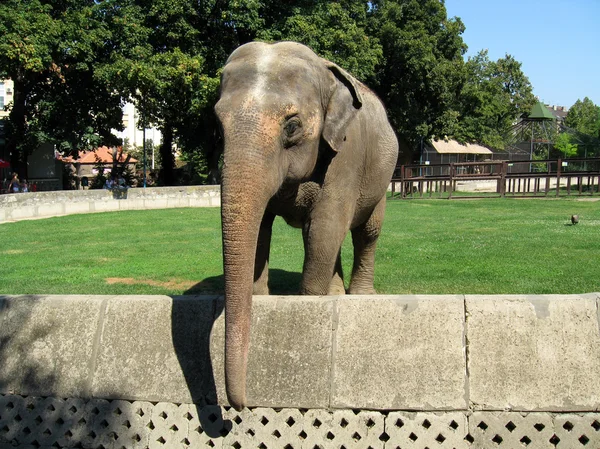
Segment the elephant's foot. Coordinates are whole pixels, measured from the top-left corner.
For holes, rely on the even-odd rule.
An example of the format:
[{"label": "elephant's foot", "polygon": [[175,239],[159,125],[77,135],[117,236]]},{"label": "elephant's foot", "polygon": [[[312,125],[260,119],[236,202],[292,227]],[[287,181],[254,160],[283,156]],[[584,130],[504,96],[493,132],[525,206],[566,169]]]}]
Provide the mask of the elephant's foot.
[{"label": "elephant's foot", "polygon": [[342,266],[341,262],[338,262],[340,269],[334,273],[329,285],[329,289],[327,292],[328,295],[346,295],[346,288],[344,285],[344,279],[340,274],[342,270],[341,267]]},{"label": "elephant's foot", "polygon": [[373,295],[377,293],[374,288],[372,284],[364,284],[362,285],[358,283],[351,283],[349,288],[348,290],[348,294],[355,295]]},{"label": "elephant's foot", "polygon": [[270,294],[267,281],[263,281],[260,279],[254,283],[253,286],[253,295],[268,295]]},{"label": "elephant's foot", "polygon": [[333,286],[329,288],[328,295],[345,295],[346,293],[345,288],[343,287],[337,286]]}]

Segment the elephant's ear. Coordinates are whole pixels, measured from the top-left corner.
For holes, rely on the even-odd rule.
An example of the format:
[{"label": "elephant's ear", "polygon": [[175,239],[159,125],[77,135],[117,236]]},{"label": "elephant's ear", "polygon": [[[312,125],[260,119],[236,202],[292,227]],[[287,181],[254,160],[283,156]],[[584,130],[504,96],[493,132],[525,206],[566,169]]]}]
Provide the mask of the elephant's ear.
[{"label": "elephant's ear", "polygon": [[354,118],[362,106],[362,98],[359,89],[358,83],[352,76],[335,64],[328,61],[325,61],[327,67],[334,76],[335,82],[327,107],[322,135],[323,137],[334,151],[338,152],[346,138],[346,130],[349,124]]}]

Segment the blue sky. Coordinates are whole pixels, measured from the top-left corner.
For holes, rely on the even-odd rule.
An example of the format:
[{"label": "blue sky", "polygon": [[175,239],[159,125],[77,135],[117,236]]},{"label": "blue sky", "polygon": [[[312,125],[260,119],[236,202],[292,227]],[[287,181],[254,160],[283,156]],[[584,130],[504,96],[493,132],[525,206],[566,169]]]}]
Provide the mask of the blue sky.
[{"label": "blue sky", "polygon": [[600,105],[600,0],[506,0],[502,1],[484,0],[445,0],[448,17],[460,17],[467,28],[462,38],[469,47],[466,57],[474,55],[483,49],[488,49],[490,59],[495,60],[509,54],[522,63],[522,69],[533,85],[534,94],[547,104],[570,107],[578,100],[588,96],[596,105]]}]

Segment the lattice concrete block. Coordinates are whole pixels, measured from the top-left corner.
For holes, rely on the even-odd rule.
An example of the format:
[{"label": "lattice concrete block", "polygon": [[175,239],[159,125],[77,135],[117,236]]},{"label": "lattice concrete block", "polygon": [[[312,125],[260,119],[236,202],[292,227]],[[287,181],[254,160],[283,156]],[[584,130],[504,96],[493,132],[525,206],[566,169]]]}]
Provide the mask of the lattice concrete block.
[{"label": "lattice concrete block", "polygon": [[467,416],[460,412],[438,413],[430,413],[390,412],[386,419],[386,433],[389,438],[386,444],[386,448],[438,448],[442,449],[449,448],[460,449],[470,447],[470,443],[466,437],[468,432]]},{"label": "lattice concrete block", "polygon": [[189,420],[185,415],[188,410],[187,405],[182,405],[167,403],[157,403],[153,408],[151,418],[151,431],[149,437],[149,449],[162,449],[172,447],[178,447],[184,444],[187,435],[189,431]]},{"label": "lattice concrete block", "polygon": [[197,408],[193,405],[188,405],[188,411],[184,414],[184,418],[188,421],[188,433],[186,437],[181,440],[182,447],[188,447],[192,448],[203,447],[222,447],[222,439],[232,428],[232,422],[225,418],[223,410],[220,406],[212,405]]},{"label": "lattice concrete block", "polygon": [[290,447],[300,448],[301,444],[301,439],[295,432],[293,426],[289,426],[282,418],[289,415],[283,411],[278,411],[268,408],[257,408],[252,410],[246,409],[239,413],[232,410],[226,412],[226,417],[232,426],[223,437],[222,444],[224,448],[234,448],[257,447],[261,444],[268,448],[279,448]]},{"label": "lattice concrete block", "polygon": [[96,449],[108,449],[228,448],[311,449],[318,448],[429,449],[436,448],[477,449],[554,448],[583,449],[600,447],[600,413],[570,413],[566,414],[506,412],[400,412],[381,413],[376,411],[254,408],[239,412],[227,407],[164,403],[134,402],[120,400],[43,398],[0,395],[0,447],[37,448],[72,447]]},{"label": "lattice concrete block", "polygon": [[596,413],[588,414],[562,414],[554,417],[554,422],[555,434],[560,441],[557,446],[559,448],[600,448],[600,414]]},{"label": "lattice concrete block", "polygon": [[476,408],[487,410],[586,410],[597,410],[600,405],[600,337],[596,301],[596,296],[556,295],[552,296],[496,296],[492,298],[480,296],[467,296],[467,334],[469,345],[470,399]]},{"label": "lattice concrete block", "polygon": [[507,413],[477,412],[470,419],[470,433],[474,440],[473,445],[476,447],[500,449],[505,448],[525,447],[529,449],[548,448],[560,448],[571,449],[591,447],[600,447],[600,424],[598,414],[583,414],[554,415],[547,413],[525,413],[521,414],[514,412]]},{"label": "lattice concrete block", "polygon": [[203,403],[209,398],[216,399],[215,387],[209,349],[209,341],[216,303],[211,298],[182,297],[173,299],[162,296],[143,297],[121,296],[109,301],[106,312],[102,341],[98,354],[93,386],[94,397],[116,397],[130,399],[159,400],[180,403]]},{"label": "lattice concrete block", "polygon": [[[327,297],[292,297],[254,296],[253,303],[251,340],[248,363],[247,392],[248,404],[252,406],[297,407],[327,407],[329,400],[332,320],[333,300]],[[224,369],[224,318],[222,314],[215,323],[211,348],[220,404],[226,403],[223,375]]]},{"label": "lattice concrete block", "polygon": [[368,411],[338,410],[331,412],[324,410],[308,410],[305,414],[304,431],[307,435],[303,447],[311,449],[315,447],[325,448],[364,448],[383,449],[387,438],[385,431],[385,416],[378,412]]},{"label": "lattice concrete block", "polygon": [[41,396],[54,395],[65,397],[90,395],[90,367],[96,336],[96,330],[103,302],[108,296],[17,296],[5,298],[0,317],[0,393],[9,393],[13,392]]},{"label": "lattice concrete block", "polygon": [[340,297],[337,304],[339,311],[333,366],[334,384],[332,394],[332,406],[339,408],[400,409],[467,409],[467,400],[465,396],[466,370],[463,343],[464,321],[463,299],[457,296],[368,297]]}]

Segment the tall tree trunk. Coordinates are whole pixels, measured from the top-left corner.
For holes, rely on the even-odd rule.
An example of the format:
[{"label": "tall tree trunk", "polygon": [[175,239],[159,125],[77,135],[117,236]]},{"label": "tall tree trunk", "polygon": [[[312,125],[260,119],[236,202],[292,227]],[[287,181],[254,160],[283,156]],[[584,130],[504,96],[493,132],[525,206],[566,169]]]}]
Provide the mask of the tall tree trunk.
[{"label": "tall tree trunk", "polygon": [[9,115],[6,133],[7,137],[6,144],[6,151],[10,156],[10,161],[13,172],[17,172],[20,178],[27,178],[27,173],[26,154],[27,150],[23,144],[25,137],[27,124],[26,111],[26,105],[27,91],[26,84],[19,75],[13,78],[14,84],[14,90],[13,105]]},{"label": "tall tree trunk", "polygon": [[175,160],[172,148],[173,146],[173,129],[167,122],[162,129],[162,143],[160,147],[160,150],[162,166],[161,174],[162,182],[165,186],[170,186],[175,185]]}]

